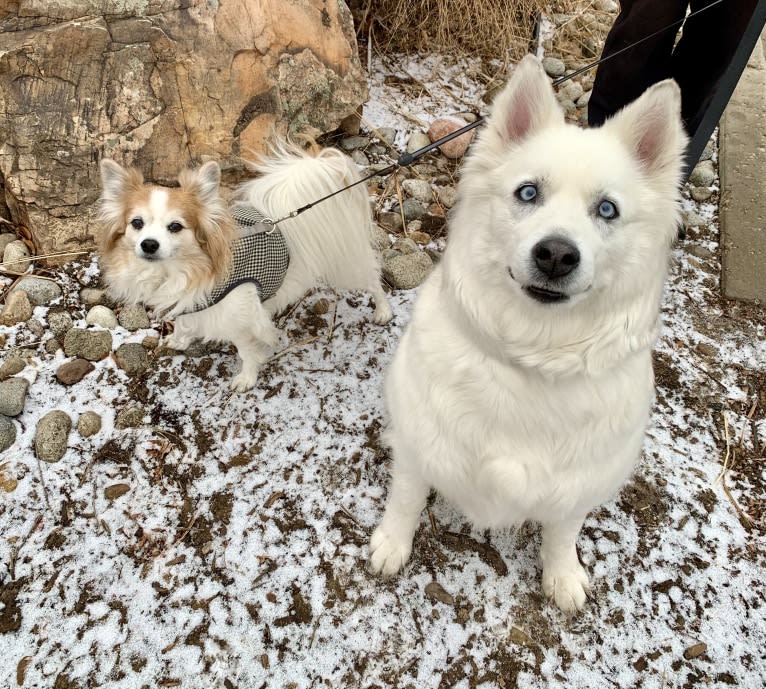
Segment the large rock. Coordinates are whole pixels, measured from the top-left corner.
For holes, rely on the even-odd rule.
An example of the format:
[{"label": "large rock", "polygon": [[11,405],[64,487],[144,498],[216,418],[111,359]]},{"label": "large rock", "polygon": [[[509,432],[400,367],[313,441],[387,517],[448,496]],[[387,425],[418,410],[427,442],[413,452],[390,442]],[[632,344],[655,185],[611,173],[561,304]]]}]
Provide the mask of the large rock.
[{"label": "large rock", "polygon": [[94,236],[94,203],[99,193],[98,158],[109,157],[140,167],[146,178],[159,182],[173,181],[179,169],[208,155],[222,161],[224,166],[240,166],[238,156],[250,150],[262,151],[268,132],[305,129],[326,132],[335,128],[367,99],[367,84],[359,62],[351,14],[343,0],[229,0],[222,2],[159,0],[132,3],[121,0],[78,0],[50,2],[18,0],[0,6],[0,179],[13,219],[32,230],[39,253],[80,248]]}]

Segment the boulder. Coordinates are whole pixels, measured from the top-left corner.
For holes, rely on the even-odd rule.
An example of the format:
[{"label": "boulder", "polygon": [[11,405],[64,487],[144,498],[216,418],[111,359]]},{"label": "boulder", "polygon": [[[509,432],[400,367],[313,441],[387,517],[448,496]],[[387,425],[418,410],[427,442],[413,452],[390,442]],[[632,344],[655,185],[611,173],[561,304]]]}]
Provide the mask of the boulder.
[{"label": "boulder", "polygon": [[164,184],[175,180],[179,169],[208,157],[220,160],[224,168],[242,166],[238,156],[250,150],[262,151],[270,130],[324,132],[335,129],[367,99],[367,85],[358,57],[351,13],[343,0],[229,0],[225,2],[190,2],[186,0],[154,0],[132,3],[121,0],[76,0],[52,3],[35,0],[0,3],[0,185],[13,220],[30,229],[39,253],[81,249],[92,241],[95,228],[95,202],[99,194],[98,160],[106,156],[140,168],[147,179]]}]

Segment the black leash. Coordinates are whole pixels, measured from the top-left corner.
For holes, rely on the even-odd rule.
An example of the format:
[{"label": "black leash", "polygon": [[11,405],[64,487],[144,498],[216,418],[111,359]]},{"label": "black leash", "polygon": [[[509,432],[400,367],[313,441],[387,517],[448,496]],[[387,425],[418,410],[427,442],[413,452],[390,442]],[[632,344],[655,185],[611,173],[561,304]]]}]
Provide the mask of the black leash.
[{"label": "black leash", "polygon": [[[297,209],[277,220],[266,220],[266,224],[276,225],[285,220],[296,217],[314,206],[375,177],[388,175],[399,169],[410,166],[418,159],[442,145],[478,127],[486,121],[487,115],[480,117],[463,127],[411,153],[403,154],[392,164],[321,198]],[[635,42],[576,70],[571,73],[553,81],[552,86],[557,86],[669,30],[681,25],[689,19],[719,4],[725,0],[716,0],[703,7]]]}]

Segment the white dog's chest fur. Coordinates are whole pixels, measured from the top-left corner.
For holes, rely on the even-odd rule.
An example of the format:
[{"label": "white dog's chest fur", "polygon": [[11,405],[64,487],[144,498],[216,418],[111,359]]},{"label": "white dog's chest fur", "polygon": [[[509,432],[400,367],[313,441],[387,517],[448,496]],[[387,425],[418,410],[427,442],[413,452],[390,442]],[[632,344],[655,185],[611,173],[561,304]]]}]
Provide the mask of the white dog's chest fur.
[{"label": "white dog's chest fur", "polygon": [[639,453],[653,393],[650,350],[641,350],[601,376],[579,374],[546,378],[535,370],[498,361],[478,350],[455,321],[445,317],[444,301],[448,298],[435,275],[420,295],[417,316],[401,343],[387,379],[388,409],[408,411],[393,414],[392,437],[403,434],[419,456],[409,458],[418,465],[425,480],[461,509],[475,524],[484,527],[510,526],[528,519],[546,521],[551,515],[584,515],[595,505],[610,498],[631,472]]}]

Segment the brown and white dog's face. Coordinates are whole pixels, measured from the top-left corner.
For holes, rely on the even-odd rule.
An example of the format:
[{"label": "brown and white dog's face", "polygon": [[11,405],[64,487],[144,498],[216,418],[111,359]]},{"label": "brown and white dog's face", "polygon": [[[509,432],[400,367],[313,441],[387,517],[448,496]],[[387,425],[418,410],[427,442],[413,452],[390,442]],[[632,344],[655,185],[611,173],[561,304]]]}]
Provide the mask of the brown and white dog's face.
[{"label": "brown and white dog's face", "polygon": [[100,202],[103,227],[99,242],[107,279],[111,283],[135,276],[160,275],[170,278],[174,273],[186,275],[186,287],[193,289],[208,281],[217,281],[228,269],[230,257],[231,219],[219,194],[220,170],[216,162],[208,162],[196,170],[184,170],[179,176],[179,188],[170,188],[144,184],[141,174],[136,169],[125,169],[112,160],[105,159],[101,163],[102,193]]}]

